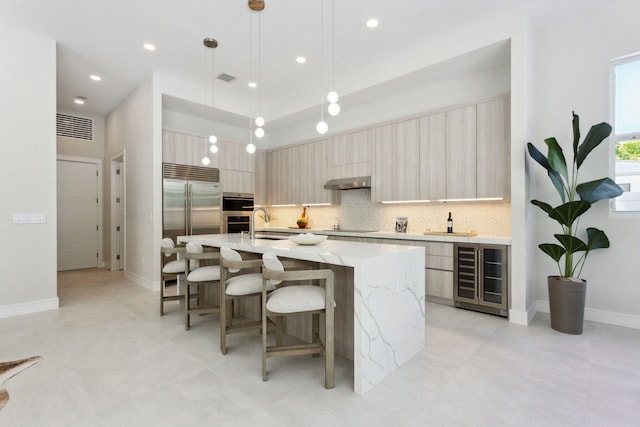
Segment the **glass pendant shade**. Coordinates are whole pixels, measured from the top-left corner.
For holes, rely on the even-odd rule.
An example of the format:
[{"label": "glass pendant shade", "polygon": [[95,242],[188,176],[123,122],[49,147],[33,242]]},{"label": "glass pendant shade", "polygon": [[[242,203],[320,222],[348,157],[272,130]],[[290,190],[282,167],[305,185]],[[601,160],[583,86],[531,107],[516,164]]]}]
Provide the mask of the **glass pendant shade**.
[{"label": "glass pendant shade", "polygon": [[208,139],[211,144],[216,144],[218,140],[218,139],[215,135],[211,134],[213,135],[210,135]]},{"label": "glass pendant shade", "polygon": [[211,145],[209,149],[210,152],[214,154],[216,154],[218,151],[219,150],[217,145]]},{"label": "glass pendant shade", "polygon": [[257,138],[261,138],[264,137],[265,133],[264,129],[260,127],[259,127],[255,129],[254,133]]},{"label": "glass pendant shade", "polygon": [[317,132],[322,135],[328,132],[328,125],[325,121],[321,121],[317,123],[316,128]]},{"label": "glass pendant shade", "polygon": [[255,125],[259,127],[263,127],[265,124],[265,119],[262,117],[260,116],[255,119]]},{"label": "glass pendant shade", "polygon": [[340,112],[341,110],[339,104],[335,102],[331,103],[330,103],[328,107],[328,113],[332,116],[337,116]]},{"label": "glass pendant shade", "polygon": [[210,164],[210,160],[207,156],[203,157],[201,161],[203,165],[208,166]]},{"label": "glass pendant shade", "polygon": [[256,147],[253,143],[249,143],[246,147],[246,151],[250,154],[251,154],[255,153],[256,149]]},{"label": "glass pendant shade", "polygon": [[327,101],[330,103],[337,103],[339,96],[337,92],[333,91],[332,91],[328,93],[327,97]]}]

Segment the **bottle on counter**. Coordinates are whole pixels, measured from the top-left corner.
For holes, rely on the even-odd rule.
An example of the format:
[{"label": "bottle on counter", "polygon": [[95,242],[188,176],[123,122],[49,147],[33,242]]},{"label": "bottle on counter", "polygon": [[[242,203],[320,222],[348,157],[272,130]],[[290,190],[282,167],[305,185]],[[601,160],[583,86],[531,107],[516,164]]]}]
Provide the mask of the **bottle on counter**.
[{"label": "bottle on counter", "polygon": [[453,233],[453,221],[452,216],[450,211],[448,216],[447,223],[447,233]]}]

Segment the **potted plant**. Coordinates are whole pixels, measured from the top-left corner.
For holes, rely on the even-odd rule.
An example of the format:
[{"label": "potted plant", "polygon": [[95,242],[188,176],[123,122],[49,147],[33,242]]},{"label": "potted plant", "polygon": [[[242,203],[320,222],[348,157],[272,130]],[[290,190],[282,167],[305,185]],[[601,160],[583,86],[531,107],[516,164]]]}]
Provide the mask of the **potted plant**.
[{"label": "potted plant", "polygon": [[[538,247],[558,264],[559,276],[548,276],[548,281],[551,327],[561,332],[575,334],[582,334],[587,281],[579,277],[587,257],[592,250],[606,248],[611,245],[604,231],[593,227],[588,227],[582,232],[579,226],[580,217],[597,201],[617,197],[624,192],[614,181],[607,177],[583,183],[578,183],[578,173],[589,153],[611,134],[611,126],[605,122],[593,125],[580,145],[579,116],[573,113],[573,161],[569,172],[563,151],[555,138],[544,139],[549,149],[546,157],[531,143],[527,144],[529,155],[545,169],[552,183],[559,195],[562,203],[555,207],[539,200],[534,200],[530,202],[540,208],[561,225],[562,232],[554,235],[558,243],[542,243]],[[586,234],[586,241],[579,237]]]}]

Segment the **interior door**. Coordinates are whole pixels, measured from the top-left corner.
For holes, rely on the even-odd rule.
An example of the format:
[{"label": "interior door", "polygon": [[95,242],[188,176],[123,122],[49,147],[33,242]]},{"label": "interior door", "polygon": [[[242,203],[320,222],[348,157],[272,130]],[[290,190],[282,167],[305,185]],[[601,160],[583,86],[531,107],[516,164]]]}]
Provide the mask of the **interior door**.
[{"label": "interior door", "polygon": [[195,235],[204,234],[216,234],[220,233],[221,210],[221,199],[220,188],[218,183],[190,181],[190,221],[189,234]]},{"label": "interior door", "polygon": [[98,232],[99,219],[98,212],[98,164],[57,160],[57,267],[59,271],[89,268],[96,268],[98,264]]}]

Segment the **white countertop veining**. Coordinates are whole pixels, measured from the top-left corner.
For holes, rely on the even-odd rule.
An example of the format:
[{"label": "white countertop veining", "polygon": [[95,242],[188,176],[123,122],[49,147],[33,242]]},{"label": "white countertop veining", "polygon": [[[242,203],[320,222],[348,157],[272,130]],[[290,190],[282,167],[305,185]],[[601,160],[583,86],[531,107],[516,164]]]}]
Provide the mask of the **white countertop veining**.
[{"label": "white countertop veining", "polygon": [[367,232],[336,231],[317,229],[297,229],[269,227],[257,228],[255,232],[301,233],[309,233],[336,236],[387,239],[419,241],[428,241],[458,243],[456,242],[467,243],[498,244],[507,245],[511,245],[511,238],[502,236],[473,236],[473,237],[454,235],[449,236],[441,235],[429,235],[413,233],[398,233],[385,231]]}]

